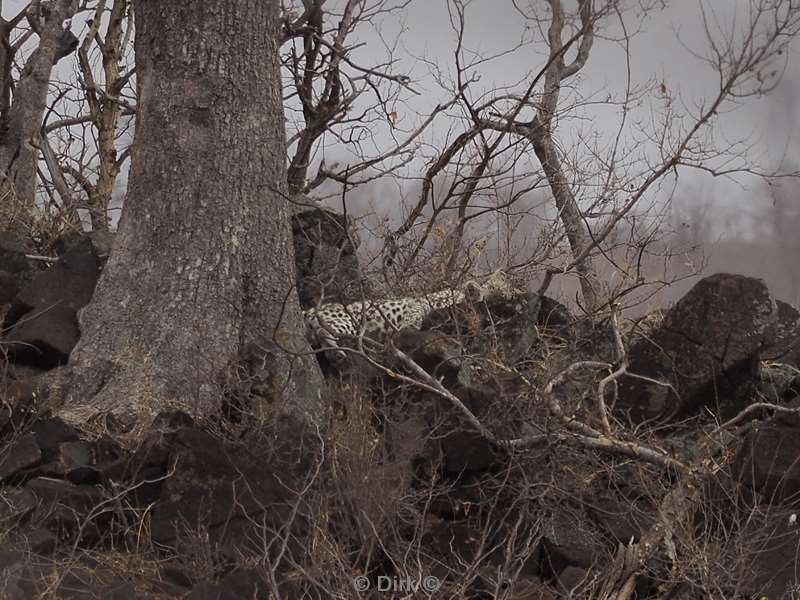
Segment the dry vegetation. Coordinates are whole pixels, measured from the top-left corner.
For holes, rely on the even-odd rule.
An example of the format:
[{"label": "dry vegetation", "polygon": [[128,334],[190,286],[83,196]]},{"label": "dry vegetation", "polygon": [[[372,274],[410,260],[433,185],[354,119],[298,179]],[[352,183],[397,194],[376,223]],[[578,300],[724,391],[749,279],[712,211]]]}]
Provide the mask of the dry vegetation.
[{"label": "dry vegetation", "polygon": [[[286,189],[295,214],[327,204],[356,219],[345,236],[361,261],[358,282],[326,278],[343,259],[341,249],[325,264],[315,301],[343,298],[348,284],[365,300],[433,292],[500,269],[514,282],[513,294],[495,294],[427,315],[424,331],[354,340],[342,365],[318,352],[325,379],[323,426],[285,434],[282,379],[262,347],[240,352],[223,373],[197,372],[192,391],[214,385],[216,400],[205,413],[191,394],[172,404],[130,388],[125,399],[152,418],[119,435],[114,419],[96,419],[91,407],[61,410],[55,376],[16,363],[10,325],[0,331],[0,598],[61,598],[82,587],[101,597],[210,598],[223,589],[244,598],[418,598],[642,600],[741,600],[779,588],[787,599],[800,597],[796,576],[774,583],[771,575],[796,571],[798,498],[785,488],[797,478],[796,457],[776,451],[769,469],[754,460],[761,434],[799,427],[797,401],[789,384],[767,379],[779,365],[757,361],[770,338],[745,358],[756,365],[745,409],[715,388],[730,372],[715,372],[701,408],[685,418],[637,420],[619,408],[626,380],[673,389],[672,373],[636,371],[637,352],[677,332],[667,309],[706,267],[779,280],[772,293],[795,301],[799,296],[792,238],[797,215],[789,208],[794,172],[758,163],[748,140],[719,137],[727,111],[778,86],[792,41],[800,30],[800,7],[791,0],[751,0],[737,17],[700,2],[706,54],[700,59],[720,83],[695,109],[662,81],[628,82],[598,104],[619,110],[603,135],[573,137],[599,101],[581,86],[596,44],[614,42],[632,59],[638,28],[661,9],[661,2],[512,3],[526,31],[517,44],[494,56],[475,54],[470,44],[470,2],[446,1],[455,48],[449,72],[423,58],[437,87],[436,103],[416,115],[418,84],[403,69],[401,35],[384,34],[407,10],[408,1],[281,2],[281,52],[288,144]],[[84,229],[112,230],[137,110],[133,10],[129,0],[58,1],[32,5],[4,23],[6,68],[2,112],[0,234],[35,266],[18,283],[27,284]],[[690,233],[681,227],[684,207],[672,209],[679,171],[760,178],[776,198],[767,229],[781,247],[767,249],[767,242],[727,241],[714,244],[713,217],[692,206]],[[72,72],[57,69],[37,91],[30,71],[43,57],[32,40],[63,39],[56,8],[69,10],[79,40]],[[482,89],[480,77],[506,54],[527,65],[519,81]],[[19,127],[14,111],[37,98],[47,100],[33,130]],[[7,158],[14,143],[35,155],[29,170],[10,173]],[[397,206],[363,208],[371,194],[388,189]],[[362,38],[383,49],[377,59],[362,51]],[[67,414],[81,425],[79,436],[59,419]],[[761,375],[774,387],[755,389]],[[50,56],[47,72],[65,56]],[[136,355],[128,363],[157,359]]]}]

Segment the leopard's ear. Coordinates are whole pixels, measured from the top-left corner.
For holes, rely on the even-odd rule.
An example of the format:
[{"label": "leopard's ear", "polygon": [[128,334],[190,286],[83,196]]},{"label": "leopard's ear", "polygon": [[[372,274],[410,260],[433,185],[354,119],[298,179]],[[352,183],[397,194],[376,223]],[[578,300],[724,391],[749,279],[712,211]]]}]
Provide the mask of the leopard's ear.
[{"label": "leopard's ear", "polygon": [[467,280],[464,285],[464,290],[465,298],[470,302],[476,303],[482,301],[484,295],[482,287],[474,280]]}]

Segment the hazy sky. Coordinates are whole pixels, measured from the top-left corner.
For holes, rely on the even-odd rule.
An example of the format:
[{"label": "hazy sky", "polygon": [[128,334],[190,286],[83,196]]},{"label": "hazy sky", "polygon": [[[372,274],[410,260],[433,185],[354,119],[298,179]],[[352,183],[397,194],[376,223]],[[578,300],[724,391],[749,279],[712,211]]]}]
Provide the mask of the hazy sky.
[{"label": "hazy sky", "polygon": [[[393,55],[399,59],[397,70],[410,74],[420,95],[408,97],[408,106],[397,104],[401,127],[410,128],[416,123],[413,111],[426,114],[447,96],[431,77],[432,64],[446,75],[454,72],[454,54],[456,39],[445,0],[412,0],[407,7],[376,22],[376,28],[363,27],[352,42],[365,42],[353,55],[365,65],[385,55],[376,33],[377,26],[384,41],[397,44]],[[631,49],[631,79],[634,85],[654,79],[665,83],[674,99],[690,104],[714,93],[715,75],[683,46],[704,53],[706,44],[697,0],[667,0],[665,10],[654,11],[641,24],[633,12],[628,13],[627,27],[642,29],[633,38]],[[800,156],[796,132],[798,116],[795,101],[800,93],[800,57],[791,52],[788,69],[781,83],[769,96],[749,99],[734,114],[726,115],[719,121],[720,131],[731,138],[748,138],[755,143],[754,151],[764,155],[764,163],[776,165],[785,151],[791,161],[797,161]],[[468,2],[464,48],[486,57],[507,51],[520,39],[538,35],[515,9],[512,0],[475,0]],[[625,54],[620,45],[602,38],[605,34],[616,35],[620,29],[612,22],[602,24],[588,63],[575,81],[578,95],[598,98],[607,93],[621,94],[624,89],[626,76]],[[472,70],[481,80],[468,88],[473,95],[515,82],[543,64],[541,44],[519,49]],[[704,189],[712,189],[710,196],[731,203],[750,202],[759,183],[740,176],[739,182],[750,189],[745,190],[724,180],[706,181]],[[591,128],[601,135],[613,135],[618,121],[616,115],[599,110],[595,114],[588,110],[580,116],[592,119]],[[713,0],[705,4],[711,5],[723,21],[749,4],[749,0]],[[545,0],[516,1],[520,8],[544,14]],[[3,3],[3,17],[10,17],[27,3],[21,0],[7,0]],[[86,31],[86,14],[75,19],[71,29],[80,36]],[[435,134],[448,126],[439,124],[428,140],[436,145]],[[685,173],[685,181],[695,186],[696,173]],[[68,60],[58,64],[62,73],[73,68]],[[342,0],[328,0],[327,5],[334,9],[343,5]],[[562,140],[573,133],[565,126],[560,133]],[[567,10],[575,4],[572,0],[565,0]],[[587,128],[584,121],[578,125],[584,133]]]},{"label": "hazy sky", "polygon": [[[630,57],[631,80],[634,85],[652,80],[664,82],[675,104],[693,107],[714,94],[717,84],[715,73],[688,50],[704,53],[708,47],[700,16],[700,3],[692,0],[672,0],[665,10],[654,11],[641,23],[632,12],[627,20],[628,30],[641,29],[632,39]],[[753,143],[753,153],[766,166],[777,166],[785,153],[790,164],[800,162],[800,141],[797,136],[798,113],[796,100],[800,91],[800,46],[790,53],[786,72],[778,87],[767,96],[746,99],[736,111],[721,117],[716,130],[721,139],[747,139]],[[405,31],[397,54],[404,58],[403,65],[414,64],[411,73],[423,95],[411,99],[412,107],[427,113],[445,96],[432,80],[429,65],[413,59],[411,55],[424,56],[445,72],[453,73],[456,36],[451,26],[446,1],[412,2],[403,15]],[[509,0],[474,0],[467,8],[465,48],[484,56],[501,53],[511,48],[525,33],[526,23]],[[624,91],[627,73],[624,48],[602,37],[619,33],[619,27],[614,22],[602,25],[586,66],[575,81],[577,93],[584,97],[604,98],[607,93],[620,94]],[[770,201],[760,180],[744,176],[737,177],[737,184],[684,170],[679,186],[687,190],[703,187],[704,195],[727,206],[735,213],[749,211],[753,204]],[[544,63],[541,45],[519,49],[474,70],[481,80],[469,88],[474,93],[510,84]],[[563,141],[571,136],[570,127],[596,131],[600,136],[613,136],[619,121],[619,113],[600,107],[579,113],[585,120],[565,125],[558,135]],[[740,22],[749,0],[708,1],[723,24],[738,10]],[[398,28],[387,19],[383,36],[390,40]],[[542,14],[543,0],[516,3],[522,7],[533,7]],[[650,108],[646,100],[638,117],[648,119]],[[360,52],[366,61],[372,45],[368,43]],[[654,110],[659,111],[659,98],[650,97]]]},{"label": "hazy sky", "polygon": [[[453,74],[456,40],[446,0],[412,0],[405,8],[359,30],[350,43],[361,44],[351,53],[355,61],[368,67],[385,58],[384,42],[393,46],[397,72],[410,74],[417,95],[406,94],[407,103],[396,104],[399,130],[411,128],[447,96],[431,74],[438,71],[445,79]],[[698,0],[666,0],[664,10],[654,11],[641,22],[633,11],[626,14],[626,27],[637,32],[630,45],[630,75],[633,86],[651,81],[663,82],[676,106],[691,107],[714,94],[717,80],[713,72],[689,51],[704,53],[707,49]],[[542,44],[529,45],[508,53],[519,40],[539,37],[515,8],[513,0],[475,0],[467,3],[464,47],[469,56],[501,55],[469,71],[480,80],[470,85],[468,93],[475,96],[515,82],[517,91],[524,89],[519,81],[545,64]],[[780,84],[767,96],[747,99],[735,112],[721,116],[714,131],[720,140],[748,139],[753,145],[752,151],[766,167],[777,166],[785,154],[788,166],[800,164],[800,142],[797,135],[798,115],[796,98],[800,97],[800,45],[788,54],[788,67]],[[620,24],[611,22],[601,25],[587,65],[564,93],[568,97],[592,98],[599,102],[576,113],[579,118],[560,122],[557,136],[566,149],[580,133],[610,140],[619,124],[620,112],[601,103],[608,94],[618,95],[624,92],[627,70],[624,48],[610,38],[618,37]],[[712,204],[718,234],[729,237],[759,235],[758,223],[775,200],[760,180],[742,176],[734,183],[721,178],[712,178],[693,171],[681,172],[676,193],[677,202],[690,207],[701,200]],[[751,0],[707,0],[706,6],[712,6],[721,23],[730,22],[732,15],[739,14],[739,25]],[[377,200],[367,207],[380,215],[396,206],[397,188],[382,183],[369,193]],[[429,157],[434,148],[439,148],[453,123],[445,119],[438,122],[426,138]],[[630,114],[643,120],[658,112],[664,99],[651,95]],[[516,0],[517,7],[543,14],[547,4],[544,0]],[[385,123],[375,128],[378,145],[389,146],[391,131]],[[20,0],[3,1],[3,16],[9,18],[26,4]],[[75,18],[71,29],[82,38],[86,30],[87,14]],[[418,177],[425,166],[421,160],[411,164],[405,174]],[[63,76],[73,69],[73,62],[65,60],[58,65],[59,75]],[[800,193],[783,195],[777,202],[800,202]],[[343,0],[328,0],[328,7],[342,7]],[[574,0],[565,0],[566,9],[574,8]],[[628,0],[628,4],[635,7],[640,0]],[[622,136],[632,143],[630,132]],[[332,150],[330,154],[335,159],[340,152]]]}]

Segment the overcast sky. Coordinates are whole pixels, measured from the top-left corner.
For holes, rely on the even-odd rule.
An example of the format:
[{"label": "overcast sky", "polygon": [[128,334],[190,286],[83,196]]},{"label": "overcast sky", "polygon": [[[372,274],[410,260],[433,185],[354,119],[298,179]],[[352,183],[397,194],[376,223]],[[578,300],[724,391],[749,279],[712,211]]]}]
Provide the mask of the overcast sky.
[{"label": "overcast sky", "polygon": [[[666,83],[671,96],[690,104],[714,93],[714,74],[683,46],[704,53],[706,43],[699,16],[699,3],[695,0],[673,0],[665,2],[666,10],[653,11],[641,24],[632,11],[627,20],[629,27],[642,27],[634,37],[631,48],[631,78],[634,85],[654,79]],[[428,60],[446,73],[453,74],[456,39],[445,0],[412,0],[406,8],[377,22],[384,40],[392,44],[399,30],[404,27],[394,54],[399,59],[398,70],[410,73],[419,96],[409,96],[409,106],[397,105],[402,125],[409,128],[416,122],[412,110],[425,114],[447,97],[431,78],[431,66],[420,59]],[[734,114],[722,116],[719,127],[731,137],[754,140],[756,152],[763,154],[765,163],[777,165],[785,151],[790,161],[797,161],[800,154],[796,130],[798,117],[796,103],[800,90],[800,57],[792,52],[783,80],[769,96],[748,99]],[[485,56],[506,52],[522,37],[531,37],[530,23],[523,19],[510,0],[473,0],[467,7],[467,26],[464,47]],[[618,94],[624,90],[626,75],[625,54],[620,45],[602,38],[604,34],[615,35],[619,30],[613,23],[602,24],[588,63],[581,73],[577,85],[578,93],[587,98],[604,90]],[[473,94],[515,82],[543,63],[540,46],[530,46],[500,57],[471,71],[480,76],[480,81],[469,87]],[[751,202],[759,183],[740,176],[738,181],[748,189],[720,180],[703,182],[706,190],[712,190],[710,196],[732,204]],[[354,53],[365,64],[383,55],[374,30],[366,27],[357,32],[366,43]],[[709,2],[722,20],[749,5],[749,0],[725,0]],[[618,121],[600,112],[592,126],[600,135],[613,135]],[[3,16],[8,18],[27,3],[21,0],[7,0],[3,3]],[[517,1],[522,9],[543,12],[544,0]],[[86,32],[86,16],[76,18],[72,30],[79,35]],[[686,173],[685,184],[695,185],[696,173]],[[62,73],[73,68],[68,60],[58,66]],[[342,0],[328,0],[328,7],[343,6]],[[564,6],[569,9],[574,2],[567,0]],[[568,137],[570,132],[565,130],[560,135]]]},{"label": "overcast sky", "polygon": [[[664,82],[674,102],[694,106],[714,94],[718,80],[712,70],[691,54],[690,50],[703,53],[708,49],[696,0],[672,0],[665,10],[653,11],[642,23],[630,12],[627,22],[629,28],[642,27],[631,42],[631,79],[634,86],[652,80]],[[798,162],[800,148],[797,133],[798,113],[796,100],[800,91],[800,58],[797,43],[789,57],[787,70],[777,88],[766,96],[747,99],[735,112],[722,116],[718,123],[718,133],[730,139],[747,139],[753,143],[753,153],[765,167],[777,167],[785,155],[789,166]],[[405,27],[400,54],[405,50],[405,59],[413,63],[412,55],[427,57],[446,72],[453,72],[456,36],[450,25],[446,1],[412,2],[403,16]],[[465,47],[484,56],[500,53],[512,47],[525,33],[526,23],[509,0],[476,0],[467,7]],[[584,97],[603,97],[605,93],[622,94],[627,76],[624,49],[618,44],[603,38],[604,34],[613,35],[620,31],[614,23],[606,23],[598,35],[589,60],[577,83],[577,93]],[[692,171],[681,173],[681,187],[688,190],[702,186],[704,195],[737,213],[764,202],[772,202],[760,180],[744,176],[737,177],[737,183],[700,175]],[[515,82],[528,71],[542,65],[541,46],[533,46],[510,53],[476,69],[481,78],[471,91],[488,90]],[[411,72],[423,94],[410,101],[420,112],[428,112],[443,99],[443,94],[431,80],[429,66],[418,60]],[[590,126],[600,135],[611,136],[615,133],[619,115],[598,108],[595,113],[589,108],[583,115],[594,119]],[[749,0],[726,0],[710,2],[721,22],[729,21],[736,10],[743,16]],[[541,13],[546,3],[542,0],[516,3],[523,7],[533,7]],[[385,37],[390,39],[396,28],[386,25]],[[565,128],[558,134],[567,139],[571,132]],[[368,43],[361,52],[364,57],[369,56]],[[644,105],[641,115],[647,115],[650,107]],[[578,124],[585,134],[587,127],[585,122]],[[652,98],[654,108],[658,111],[658,99]]]},{"label": "overcast sky", "polygon": [[[382,42],[395,44],[396,71],[409,74],[418,95],[406,94],[407,104],[397,104],[399,129],[410,129],[447,96],[431,75],[436,69],[445,75],[453,75],[456,40],[446,0],[412,0],[407,7],[362,29],[350,43],[364,43],[352,52],[355,61],[367,66],[384,57]],[[633,86],[652,81],[664,82],[673,101],[690,107],[713,95],[717,81],[713,72],[689,51],[704,53],[707,47],[697,0],[666,0],[664,10],[653,11],[641,22],[635,12],[627,13],[626,24],[630,31],[638,30],[630,45],[630,73]],[[505,54],[521,39],[535,39],[538,35],[515,9],[512,0],[474,0],[468,3],[464,47],[471,56],[502,55],[470,71],[480,79],[468,89],[475,96],[518,81],[544,64],[541,44],[530,45]],[[783,158],[786,168],[800,164],[797,99],[800,95],[800,57],[794,44],[783,79],[768,96],[747,99],[734,113],[723,115],[716,126],[720,139],[747,139],[753,144],[752,150],[765,167],[777,167]],[[697,198],[714,205],[717,233],[723,236],[758,236],[763,213],[776,201],[759,179],[741,176],[734,182],[686,171],[680,174],[676,197],[681,204],[692,205]],[[619,95],[624,91],[627,72],[624,48],[608,38],[619,35],[619,25],[612,22],[601,25],[587,65],[571,83],[573,97],[601,99],[607,94]],[[560,125],[557,135],[566,148],[578,134],[611,138],[619,122],[619,113],[599,104],[577,113],[580,118]],[[723,24],[739,11],[740,22],[751,0],[708,0]],[[446,121],[433,127],[426,141],[439,149],[449,126]],[[517,7],[542,14],[547,4],[544,0],[516,0]],[[647,118],[663,99],[649,96],[640,108],[639,118]],[[3,1],[3,16],[9,18],[26,4],[20,0]],[[77,17],[71,27],[80,38],[86,31],[86,15]],[[377,185],[371,195],[381,201],[381,194],[395,194],[396,188]],[[386,126],[375,134],[381,143],[390,144],[390,130]],[[367,209],[381,213],[391,203],[372,202]],[[419,162],[411,164],[409,176],[419,176],[425,164]],[[800,201],[800,194],[791,193],[776,200],[783,203]],[[59,63],[59,76],[74,69],[69,60]],[[328,7],[342,7],[342,0],[328,0]],[[573,0],[564,0],[567,10],[574,6]],[[629,0],[630,5],[639,5],[639,0]]]}]

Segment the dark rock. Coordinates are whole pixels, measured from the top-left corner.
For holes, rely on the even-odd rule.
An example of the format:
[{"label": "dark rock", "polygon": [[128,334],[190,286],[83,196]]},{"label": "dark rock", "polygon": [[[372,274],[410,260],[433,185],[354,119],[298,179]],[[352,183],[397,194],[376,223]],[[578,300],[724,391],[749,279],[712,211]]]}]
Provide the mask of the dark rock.
[{"label": "dark rock", "polygon": [[726,417],[736,413],[750,401],[758,378],[760,352],[774,339],[777,308],[763,281],[738,275],[718,274],[702,279],[665,315],[663,323],[646,339],[637,340],[631,347],[629,372],[668,382],[670,387],[628,377],[622,378],[616,409],[637,423],[650,419],[681,419],[696,414],[705,407]]},{"label": "dark rock", "polygon": [[102,438],[92,441],[85,440],[69,441],[58,444],[56,456],[54,460],[42,466],[39,470],[42,475],[63,477],[76,484],[97,484],[104,480],[107,469],[116,467],[117,462],[124,454],[117,444],[108,438]]},{"label": "dark rock", "polygon": [[[287,487],[291,471],[283,467],[277,473],[262,459],[251,456],[246,448],[225,443],[205,432],[190,428],[183,428],[169,434],[155,433],[133,457],[132,464],[164,470],[165,475],[159,491],[160,499],[153,508],[151,519],[151,537],[160,544],[171,544],[185,532],[184,527],[202,523],[215,543],[222,544],[228,543],[237,544],[245,538],[255,539],[252,519],[259,523],[263,516],[277,528],[287,522],[294,495]],[[167,473],[166,468],[177,465],[174,471]]]},{"label": "dark rock", "polygon": [[0,455],[0,479],[5,479],[18,472],[39,462],[42,456],[42,452],[38,444],[35,436],[31,433],[27,433],[11,444],[7,451]]},{"label": "dark rock", "polygon": [[35,311],[28,314],[12,328],[5,341],[8,345],[12,358],[16,363],[36,366],[43,369],[51,369],[67,363],[70,353],[80,338],[80,334],[75,311],[68,307],[58,305],[40,313]]},{"label": "dark rock", "polygon": [[580,589],[582,585],[585,585],[588,579],[588,571],[584,568],[573,566],[568,566],[558,575],[558,584],[561,591],[569,596]]},{"label": "dark rock", "polygon": [[794,409],[798,411],[793,413],[777,412],[771,420],[771,423],[782,426],[792,427],[800,431],[800,397],[797,397],[792,391],[792,397],[785,402],[785,408]]},{"label": "dark rock", "polygon": [[91,511],[102,502],[104,495],[100,488],[86,485],[78,486],[63,480],[44,477],[37,477],[27,482],[26,488],[36,495],[40,504],[37,510],[38,524],[62,538],[70,538],[80,536],[81,542],[88,545],[95,543],[107,532],[107,525],[111,515],[107,514],[90,519]]},{"label": "dark rock", "polygon": [[164,580],[173,585],[190,590],[195,584],[192,578],[188,575],[184,569],[176,565],[170,565],[168,564],[161,568],[161,575]]},{"label": "dark rock", "polygon": [[626,499],[606,494],[586,499],[587,512],[592,516],[599,528],[607,534],[615,544],[620,543],[627,545],[631,540],[638,541],[644,531],[648,531],[653,523],[653,509],[644,500],[636,499]]},{"label": "dark rock", "polygon": [[457,521],[469,515],[473,508],[480,505],[485,498],[483,488],[486,483],[480,475],[472,472],[466,472],[449,480],[446,489],[432,495],[430,502],[430,512],[436,516],[449,521]]},{"label": "dark rock", "polygon": [[447,373],[455,375],[460,367],[463,354],[463,349],[460,343],[453,338],[437,332],[412,330],[408,329],[398,333],[394,340],[398,348],[408,355],[420,366],[426,371],[437,378],[443,376]]},{"label": "dark rock", "polygon": [[30,265],[26,257],[27,250],[25,242],[21,238],[10,232],[6,231],[0,231],[0,270],[8,272],[16,275],[30,270]]},{"label": "dark rock", "polygon": [[543,557],[542,566],[542,574],[546,579],[555,578],[565,569],[570,566],[588,569],[603,555],[604,546],[598,533],[585,516],[566,510],[553,514],[545,524],[543,533],[542,550]]},{"label": "dark rock", "polygon": [[33,423],[30,429],[36,439],[38,445],[42,451],[42,458],[45,463],[55,460],[58,455],[60,445],[69,442],[79,441],[79,433],[77,429],[68,424],[58,417],[52,417],[50,418],[40,419]]},{"label": "dark rock", "polygon": [[104,264],[111,252],[115,234],[109,231],[99,230],[87,233],[69,232],[58,238],[51,246],[50,250],[55,256],[62,257],[75,247],[87,241],[91,244],[97,257],[100,261],[101,265]]},{"label": "dark rock", "polygon": [[90,441],[80,441],[66,442],[59,445],[59,462],[63,465],[65,474],[77,468],[89,466],[95,463],[94,454],[95,447]]},{"label": "dark rock", "polygon": [[458,428],[449,429],[437,442],[444,460],[443,468],[447,473],[455,474],[466,472],[479,472],[488,470],[502,463],[507,455],[492,443],[479,434],[463,426]]},{"label": "dark rock", "polygon": [[181,411],[165,411],[158,414],[154,420],[151,429],[164,433],[172,432],[185,427],[191,427],[195,424],[192,417],[186,413]]},{"label": "dark rock", "polygon": [[314,208],[295,213],[292,217],[292,228],[295,252],[297,287],[301,307],[305,309],[315,306],[324,298],[324,302],[339,302],[348,303],[364,297],[365,290],[356,253],[359,241],[354,232],[352,221],[343,215],[328,209]]},{"label": "dark rock", "polygon": [[183,587],[162,579],[149,582],[149,590],[155,597],[162,598],[170,598],[175,597],[184,599],[190,590],[190,588]]},{"label": "dark rock", "polygon": [[54,533],[44,528],[39,527],[29,531],[22,532],[22,539],[19,544],[28,551],[40,556],[50,555],[57,547],[58,539]]},{"label": "dark rock", "polygon": [[9,524],[23,519],[36,507],[37,499],[34,493],[24,488],[15,489],[4,491],[2,499],[0,503],[0,526],[8,526]]},{"label": "dark rock", "polygon": [[764,360],[786,363],[796,367],[800,367],[800,311],[791,305],[780,300],[776,300],[778,313],[775,338],[767,347],[762,354]]},{"label": "dark rock", "polygon": [[556,592],[538,579],[518,579],[507,597],[510,600],[557,600],[558,596]]},{"label": "dark rock", "polygon": [[[526,590],[533,594],[533,590],[545,591],[545,587],[532,584],[539,583],[538,568],[541,557],[537,549],[521,541],[528,535],[520,526],[519,522],[502,524],[502,517],[491,523],[480,520],[476,514],[480,509],[476,507],[469,513],[469,517],[456,521],[451,521],[427,517],[422,540],[423,547],[436,558],[435,562],[441,561],[439,568],[433,567],[428,573],[446,582],[455,573],[461,573],[465,565],[473,565],[486,574],[478,578],[463,597],[474,598],[493,598],[492,591],[496,590],[497,578],[501,573],[508,577],[512,571],[515,577],[531,585],[513,586],[518,591]],[[509,555],[509,544],[514,546],[513,556]],[[509,569],[510,560],[515,566]],[[494,513],[496,519],[500,514]],[[540,596],[532,595],[534,599]]]},{"label": "dark rock", "polygon": [[23,314],[35,309],[43,310],[56,305],[64,305],[76,311],[86,305],[91,298],[99,272],[99,260],[88,240],[74,247],[49,269],[39,274],[31,283],[23,289],[15,301],[11,311],[15,314],[8,316],[12,324]]},{"label": "dark rock", "polygon": [[763,401],[778,404],[786,403],[800,396],[800,379],[797,368],[787,363],[769,362],[762,362],[759,377],[757,388],[758,393],[763,397]]},{"label": "dark rock", "polygon": [[18,278],[10,272],[0,269],[0,307],[10,303],[18,293],[20,289]]},{"label": "dark rock", "polygon": [[471,564],[479,558],[482,550],[481,543],[481,537],[475,529],[475,524],[465,521],[452,522],[448,521],[439,521],[425,535],[423,542],[436,556],[452,557],[458,561],[465,561],[465,564]]},{"label": "dark rock", "polygon": [[70,569],[64,573],[56,591],[57,597],[66,600],[136,600],[138,596],[135,591],[135,585],[131,582],[127,582],[105,569],[92,569],[84,567]]},{"label": "dark rock", "polygon": [[18,382],[29,382],[31,385],[36,386],[36,380],[48,371],[45,370],[25,365],[11,364],[7,364],[7,373],[10,378]]},{"label": "dark rock", "polygon": [[800,428],[783,425],[778,421],[757,424],[748,434],[738,453],[735,461],[736,473],[740,480],[763,495],[765,502],[772,504],[787,504],[800,508]]},{"label": "dark rock", "polygon": [[52,267],[36,276],[14,299],[5,317],[5,327],[9,329],[5,340],[9,343],[9,354],[12,361],[49,369],[63,363],[79,337],[77,318],[77,312],[90,301],[100,272],[100,261],[92,245],[87,239],[72,248]]},{"label": "dark rock", "polygon": [[197,585],[185,599],[190,600],[249,600],[255,598],[266,598],[269,594],[269,590],[258,573],[252,570],[240,570],[229,574],[218,583],[204,582]]},{"label": "dark rock", "polygon": [[48,391],[41,381],[31,380],[12,380],[0,381],[0,438],[4,437],[7,444],[21,432],[30,432],[32,425],[38,417],[44,404],[48,398]]},{"label": "dark rock", "polygon": [[747,591],[751,592],[750,598],[787,599],[795,598],[800,586],[800,575],[797,569],[797,558],[800,554],[800,529],[797,524],[790,522],[792,510],[778,511],[773,509],[768,511],[764,521],[758,520],[748,521],[748,526],[743,535],[750,553],[748,565],[749,572],[753,574],[744,581]]},{"label": "dark rock", "polygon": [[33,597],[26,588],[25,565],[25,555],[20,551],[16,551],[0,550],[0,582],[2,582],[2,591],[4,600],[29,600]]},{"label": "dark rock", "polygon": [[[100,590],[100,598],[107,598],[110,600],[136,600],[141,597],[138,596],[135,589],[135,585],[131,582],[124,582],[116,585],[108,586]],[[98,597],[96,594],[94,598]]]}]

